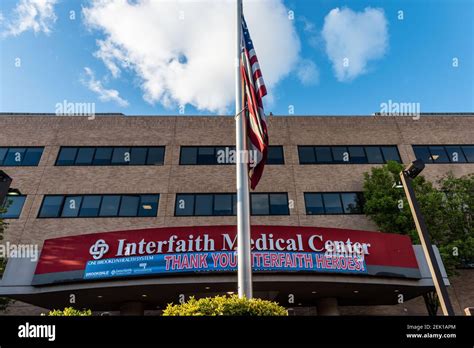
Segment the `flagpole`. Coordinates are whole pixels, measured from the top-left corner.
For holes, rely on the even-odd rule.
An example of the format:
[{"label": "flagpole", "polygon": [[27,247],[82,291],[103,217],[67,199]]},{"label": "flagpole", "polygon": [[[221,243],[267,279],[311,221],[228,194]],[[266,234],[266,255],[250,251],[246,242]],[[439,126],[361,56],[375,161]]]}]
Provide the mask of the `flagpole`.
[{"label": "flagpole", "polygon": [[237,246],[238,250],[237,254],[238,260],[238,297],[252,298],[252,279],[251,256],[250,231],[250,214],[248,174],[248,165],[244,159],[248,156],[243,155],[247,149],[246,125],[245,112],[242,112],[242,85],[240,68],[241,56],[241,36],[242,0],[236,0],[236,45],[235,84],[235,99],[236,114],[235,118],[236,126],[236,149],[237,153],[236,160],[237,217]]}]

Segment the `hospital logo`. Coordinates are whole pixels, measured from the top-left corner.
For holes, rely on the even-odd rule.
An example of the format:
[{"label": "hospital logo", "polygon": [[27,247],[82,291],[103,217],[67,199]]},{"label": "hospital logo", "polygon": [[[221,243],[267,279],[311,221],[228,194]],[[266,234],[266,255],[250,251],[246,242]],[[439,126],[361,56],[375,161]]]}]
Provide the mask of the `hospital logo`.
[{"label": "hospital logo", "polygon": [[108,244],[102,239],[100,239],[96,241],[96,243],[91,246],[89,252],[92,257],[96,260],[97,260],[103,257],[103,255],[107,253],[109,249],[109,248]]}]

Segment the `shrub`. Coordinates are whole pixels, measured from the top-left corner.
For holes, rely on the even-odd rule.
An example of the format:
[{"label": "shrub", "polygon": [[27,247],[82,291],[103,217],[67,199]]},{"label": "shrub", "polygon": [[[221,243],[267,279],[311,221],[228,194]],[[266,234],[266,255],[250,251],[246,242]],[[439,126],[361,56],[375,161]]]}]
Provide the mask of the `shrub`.
[{"label": "shrub", "polygon": [[168,304],[167,308],[163,311],[163,316],[288,316],[287,310],[275,302],[259,299],[254,299],[239,298],[236,294],[228,297],[224,296],[208,297],[197,300],[193,297],[183,304]]},{"label": "shrub", "polygon": [[47,316],[90,316],[92,315],[92,311],[90,309],[86,310],[81,310],[75,309],[72,307],[67,307],[63,309],[65,310],[54,310],[49,312]]}]

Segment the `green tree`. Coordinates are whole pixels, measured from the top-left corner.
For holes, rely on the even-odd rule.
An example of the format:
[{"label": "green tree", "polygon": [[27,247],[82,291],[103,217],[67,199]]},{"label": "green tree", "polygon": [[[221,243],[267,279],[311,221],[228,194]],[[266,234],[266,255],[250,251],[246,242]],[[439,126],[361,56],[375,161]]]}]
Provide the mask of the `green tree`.
[{"label": "green tree", "polygon": [[[437,245],[440,250],[445,266],[451,275],[455,267],[461,266],[474,258],[474,231],[473,226],[474,174],[456,179],[451,173],[439,180],[436,187],[422,176],[419,176],[413,180],[413,187],[433,243]],[[381,167],[372,168],[371,173],[364,173],[364,195],[365,201],[364,212],[382,231],[409,235],[415,245],[420,242],[407,200],[403,189],[395,187],[400,183],[399,174],[404,166],[396,162],[389,162]]]},{"label": "green tree", "polygon": [[75,309],[72,307],[67,307],[63,309],[65,310],[53,310],[48,313],[48,316],[91,316],[93,312],[89,309],[85,309],[81,310]]}]

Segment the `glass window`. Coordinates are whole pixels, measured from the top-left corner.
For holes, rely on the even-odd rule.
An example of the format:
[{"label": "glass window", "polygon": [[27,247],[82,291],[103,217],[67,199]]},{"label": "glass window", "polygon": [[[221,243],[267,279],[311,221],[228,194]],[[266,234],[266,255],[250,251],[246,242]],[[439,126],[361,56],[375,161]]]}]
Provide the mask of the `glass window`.
[{"label": "glass window", "polygon": [[234,194],[232,196],[232,215],[237,215],[237,196],[238,195]]},{"label": "glass window", "polygon": [[10,148],[8,151],[3,164],[5,166],[20,166],[23,162],[26,150],[25,148]]},{"label": "glass window", "polygon": [[0,214],[0,217],[6,219],[15,219],[20,217],[22,209],[26,199],[26,196],[20,196],[22,195],[18,196],[7,196],[6,199],[6,203],[4,207],[6,206],[6,212],[2,214]]},{"label": "glass window", "polygon": [[197,163],[201,165],[207,165],[216,164],[217,162],[217,158],[215,154],[215,149],[212,147],[202,147],[198,148],[198,158]]},{"label": "glass window", "polygon": [[107,195],[102,197],[102,202],[99,214],[102,218],[103,217],[117,216],[119,208],[121,196],[117,195]]},{"label": "glass window", "polygon": [[194,213],[194,195],[190,194],[179,194],[176,196],[175,215],[178,216],[192,216]]},{"label": "glass window", "polygon": [[76,159],[75,164],[78,165],[88,165],[92,164],[93,159],[95,150],[95,148],[88,147],[86,148],[79,148]]},{"label": "glass window", "polygon": [[317,161],[319,163],[332,163],[333,159],[332,158],[331,148],[329,147],[316,147],[315,149]]},{"label": "glass window", "polygon": [[314,148],[311,146],[299,146],[298,148],[300,164],[311,164],[315,163],[315,155]]},{"label": "glass window", "polygon": [[43,152],[43,148],[28,148],[23,162],[22,165],[27,166],[37,166],[39,163]]},{"label": "glass window", "polygon": [[343,213],[340,196],[338,193],[323,193],[323,198],[325,209],[326,214],[339,214]]},{"label": "glass window", "polygon": [[131,149],[130,160],[130,164],[133,165],[144,165],[146,164],[147,156],[147,148],[145,147],[135,147]]},{"label": "glass window", "polygon": [[360,214],[362,213],[361,209],[360,198],[358,194],[356,193],[341,193],[341,197],[343,205],[344,211],[344,213],[349,214]]},{"label": "glass window", "polygon": [[45,196],[43,200],[42,206],[39,215],[39,217],[48,218],[54,217],[58,217],[61,209],[63,200],[64,200],[64,196]]},{"label": "glass window", "polygon": [[74,164],[76,156],[78,149],[76,148],[61,148],[56,164],[60,166],[65,165],[65,166]]},{"label": "glass window", "polygon": [[164,148],[160,147],[152,147],[148,149],[147,165],[162,165],[164,162]]},{"label": "glass window", "polygon": [[281,193],[273,193],[269,195],[270,201],[270,214],[273,215],[289,215],[289,211],[287,194]]},{"label": "glass window", "polygon": [[4,164],[3,163],[3,161],[5,157],[8,150],[7,148],[0,148],[0,165]]},{"label": "glass window", "polygon": [[332,147],[333,162],[336,163],[342,163],[346,164],[350,163],[350,158],[349,153],[346,147],[342,147],[336,146],[338,147]]},{"label": "glass window", "polygon": [[466,159],[462,150],[460,146],[446,146],[445,148],[448,156],[451,163],[465,163]]},{"label": "glass window", "polygon": [[79,214],[80,217],[96,217],[99,215],[99,211],[102,198],[102,196],[96,195],[93,195],[89,196],[84,196]]},{"label": "glass window", "polygon": [[96,149],[95,155],[93,163],[95,165],[110,165],[112,156],[113,148],[107,147],[100,147]]},{"label": "glass window", "polygon": [[366,155],[367,155],[368,163],[375,164],[380,164],[384,163],[384,160],[380,148],[376,146],[367,146],[369,147],[365,147]]},{"label": "glass window", "polygon": [[416,159],[420,159],[425,163],[431,163],[432,161],[430,153],[427,146],[413,146],[413,148],[415,155]]},{"label": "glass window", "polygon": [[269,215],[270,213],[268,194],[259,194],[253,193],[255,194],[251,194],[251,209],[252,215]]},{"label": "glass window", "polygon": [[82,200],[82,196],[66,196],[64,201],[63,208],[61,215],[63,217],[76,217],[78,216]]},{"label": "glass window", "polygon": [[321,194],[313,193],[305,193],[304,198],[305,196],[306,214],[311,215],[315,215],[324,214],[324,208]]},{"label": "glass window", "polygon": [[210,194],[201,195],[196,195],[195,200],[195,215],[198,216],[208,216],[213,215],[213,196],[214,195]]},{"label": "glass window", "polygon": [[464,145],[463,144],[462,149],[466,158],[469,163],[474,163],[474,146],[470,146]]},{"label": "glass window", "polygon": [[267,164],[276,165],[280,164],[284,164],[283,146],[269,146],[268,150],[267,159]]},{"label": "glass window", "polygon": [[138,209],[140,201],[140,197],[138,196],[134,196],[124,195],[122,197],[119,212],[119,216],[124,217],[130,217],[137,216],[138,212]]},{"label": "glass window", "polygon": [[159,195],[141,195],[141,199],[140,204],[139,211],[138,215],[141,217],[155,217],[157,216],[159,200]]},{"label": "glass window", "polygon": [[434,163],[448,163],[450,162],[448,157],[444,148],[444,146],[430,146],[429,148],[433,162]]},{"label": "glass window", "polygon": [[214,197],[214,214],[220,216],[225,216],[232,215],[233,211],[232,206],[232,195],[230,194],[216,194]]},{"label": "glass window", "polygon": [[130,163],[130,148],[124,147],[120,147],[118,148],[114,148],[111,164],[116,164],[126,165]]},{"label": "glass window", "polygon": [[185,165],[197,164],[197,148],[195,147],[181,147],[181,149],[180,164]]},{"label": "glass window", "polygon": [[382,152],[385,160],[385,162],[391,161],[395,161],[401,163],[401,160],[399,155],[398,150],[396,146],[383,146],[385,147],[381,147]]},{"label": "glass window", "polygon": [[359,146],[358,147],[350,146],[352,147],[348,147],[350,159],[350,162],[356,164],[364,164],[368,163],[367,158],[365,154],[364,148]]}]

